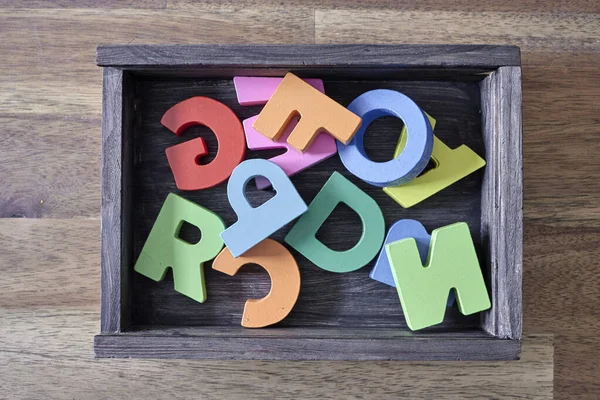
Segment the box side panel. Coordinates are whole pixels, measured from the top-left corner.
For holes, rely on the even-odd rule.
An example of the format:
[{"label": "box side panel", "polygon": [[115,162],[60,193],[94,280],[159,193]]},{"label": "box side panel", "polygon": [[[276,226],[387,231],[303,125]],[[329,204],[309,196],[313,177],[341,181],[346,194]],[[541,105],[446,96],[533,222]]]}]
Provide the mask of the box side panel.
[{"label": "box side panel", "polygon": [[156,330],[151,334],[142,333],[99,335],[95,337],[95,356],[101,358],[118,357],[157,358],[261,360],[346,360],[365,361],[404,360],[408,361],[431,360],[511,360],[520,358],[520,341],[496,339],[481,331],[471,331],[458,333],[414,334],[383,330],[357,331],[348,334],[348,329],[344,329],[337,334],[330,330],[323,332],[318,329],[312,329],[313,333],[300,329],[300,335],[293,334],[297,329],[283,329],[281,335],[260,332],[256,335],[252,332],[237,332],[233,329],[230,336],[216,328],[214,336],[211,328],[199,329],[195,335],[158,334]]},{"label": "box side panel", "polygon": [[489,267],[488,275],[493,306],[491,310],[482,314],[482,326],[488,333],[501,338],[520,339],[522,334],[522,245],[523,241],[522,214],[522,172],[521,67],[502,67],[481,82],[483,136],[486,149],[487,166],[482,185],[481,214],[481,234],[486,252],[486,263]]},{"label": "box side panel", "polygon": [[129,315],[128,269],[121,267],[129,265],[131,248],[129,224],[122,217],[129,214],[130,196],[128,188],[130,187],[129,177],[131,172],[131,136],[125,132],[131,125],[132,112],[127,109],[133,104],[132,99],[133,93],[125,94],[124,89],[131,78],[123,74],[123,71],[115,68],[105,68],[103,72],[103,108],[102,131],[102,159],[101,266],[101,332],[118,332],[128,325]]},{"label": "box side panel", "polygon": [[489,45],[369,45],[363,44],[329,45],[323,45],[118,45],[100,46],[97,50],[97,64],[103,66],[117,66],[123,68],[153,68],[162,66],[179,67],[201,66],[207,68],[215,67],[222,68],[239,66],[250,67],[290,68],[333,67],[345,68],[350,67],[405,68],[436,67],[440,68],[495,69],[501,66],[511,65],[520,66],[520,49],[515,46]]}]

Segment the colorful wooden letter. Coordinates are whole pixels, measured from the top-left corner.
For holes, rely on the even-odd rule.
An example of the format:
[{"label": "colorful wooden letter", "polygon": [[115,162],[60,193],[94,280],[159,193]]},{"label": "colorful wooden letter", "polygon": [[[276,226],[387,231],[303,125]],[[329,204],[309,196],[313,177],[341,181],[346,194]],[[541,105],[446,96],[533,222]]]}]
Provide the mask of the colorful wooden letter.
[{"label": "colorful wooden letter", "polygon": [[[418,221],[410,219],[404,219],[398,221],[391,226],[385,239],[383,247],[370,274],[371,278],[390,286],[395,287],[395,283],[390,266],[385,248],[386,245],[403,239],[410,238],[415,239],[418,251],[423,265],[427,262],[428,253],[431,237],[423,225]],[[451,307],[454,302],[454,291],[451,291],[446,305]]]},{"label": "colorful wooden letter", "polygon": [[427,261],[430,239],[431,237],[423,225],[418,221],[410,219],[404,219],[396,222],[390,227],[384,242],[383,246],[375,264],[370,274],[371,278],[395,288],[395,283],[385,249],[385,245],[407,238],[414,238],[416,242],[418,251],[424,265]]},{"label": "colorful wooden letter", "polygon": [[291,311],[296,302],[299,295],[301,282],[299,268],[291,253],[280,243],[271,239],[266,239],[247,251],[243,256],[235,258],[226,246],[213,262],[213,269],[223,272],[231,276],[235,275],[242,266],[249,263],[257,264],[263,267],[268,273],[271,279],[271,289],[267,296],[261,299],[251,299],[246,301],[242,318],[241,325],[248,328],[260,328],[274,324],[284,319]]},{"label": "colorful wooden letter", "polygon": [[[339,156],[345,167],[353,174],[369,184],[380,187],[403,184],[417,177],[426,167],[431,155],[433,144],[433,132],[430,124],[421,109],[408,97],[401,93],[391,90],[379,89],[366,92],[359,96],[348,106],[349,110],[361,117],[363,121],[353,140],[347,145],[337,143]],[[408,132],[405,149],[392,160],[385,162],[373,162],[366,156],[364,148],[364,135],[369,124],[375,119],[384,116],[394,116],[403,120]]]},{"label": "colorful wooden letter", "polygon": [[415,239],[408,238],[386,245],[386,250],[405,318],[410,329],[417,330],[438,324],[443,321],[449,290],[454,287],[460,312],[467,315],[488,309],[491,305],[467,223],[461,222],[433,230],[427,265],[423,268]]},{"label": "colorful wooden letter", "polygon": [[279,139],[294,116],[300,114],[300,119],[286,141],[294,148],[303,152],[307,150],[321,130],[325,130],[336,139],[347,144],[353,137],[360,125],[361,119],[344,107],[289,72],[282,81],[255,121],[253,126],[258,132],[275,141]]},{"label": "colorful wooden letter", "polygon": [[[225,228],[219,216],[200,206],[175,194],[170,193],[162,207],[134,267],[135,271],[155,281],[161,281],[165,276],[168,268],[172,268],[175,290],[201,303],[207,299],[202,265],[216,256],[224,245],[219,235]],[[191,244],[179,238],[179,232],[184,221],[196,226],[201,230],[201,240],[195,244]]]},{"label": "colorful wooden letter", "polygon": [[[243,162],[235,168],[229,180],[227,190],[229,202],[238,217],[238,221],[221,233],[221,237],[235,258],[239,256],[305,212],[307,207],[294,186],[280,167],[267,160],[261,159],[251,159]],[[245,189],[249,180],[258,175],[263,176],[270,180],[273,187],[276,191],[276,195],[258,207],[254,208],[249,204],[245,196]]]},{"label": "colorful wooden letter", "polygon": [[[455,149],[451,149],[434,135],[434,140],[431,158],[435,162],[435,167],[409,182],[399,186],[390,186],[382,189],[404,208],[408,208],[424,200],[477,170],[485,166],[486,162],[467,146],[462,145]],[[402,130],[394,156],[397,157],[405,147],[406,139],[406,125]],[[436,121],[432,117],[426,114],[434,129]]]},{"label": "colorful wooden letter", "polygon": [[[262,105],[267,103],[283,79],[284,78],[270,77],[234,77],[233,80],[238,102],[241,106],[249,106]],[[321,92],[324,93],[323,81],[320,79],[302,79],[302,80]]]},{"label": "colorful wooden letter", "polygon": [[[275,142],[267,138],[255,130],[252,125],[259,116],[254,116],[243,121],[243,125],[248,148],[252,150],[261,150],[283,148],[287,150],[285,153],[269,159],[283,169],[287,176],[291,176],[334,155],[337,151],[335,139],[326,133],[320,133],[310,147],[305,153],[299,152],[285,141],[293,130],[298,120],[296,117],[289,123],[282,136]],[[234,77],[234,83],[239,103],[243,105],[258,105],[266,103],[282,80],[282,78],[248,77]],[[318,79],[305,79],[304,81],[324,94],[323,80]],[[260,176],[255,178],[257,188],[262,189],[269,187],[271,182]]]},{"label": "colorful wooden letter", "polygon": [[[381,247],[385,229],[385,222],[380,208],[373,199],[338,172],[334,172],[311,203],[307,211],[297,222],[287,235],[285,241],[317,266],[328,271],[342,273],[356,270],[364,266],[374,258]],[[361,219],[363,227],[362,237],[352,249],[345,251],[333,251],[315,237],[318,230],[341,201],[354,210]]]},{"label": "colorful wooden letter", "polygon": [[195,125],[205,125],[213,131],[218,140],[218,150],[215,159],[207,165],[199,165],[199,159],[203,156],[208,155],[204,139],[198,138],[167,148],[166,155],[177,185],[180,190],[198,190],[213,187],[225,181],[237,165],[243,160],[246,148],[242,125],[233,111],[221,102],[205,97],[192,97],[177,104],[166,111],[161,120],[162,124],[177,135],[181,135],[186,128]]},{"label": "colorful wooden letter", "polygon": [[[294,128],[294,122],[290,123],[284,134],[278,141],[274,142],[257,132],[252,126],[253,121],[258,117],[256,116],[243,121],[244,131],[245,131],[248,148],[252,150],[263,150],[281,148],[288,150],[283,154],[271,158],[268,160],[281,167],[287,176],[291,176],[320,162],[336,154],[337,150],[336,144],[334,138],[324,133],[319,134],[317,138],[305,153],[299,152],[286,143],[286,139]],[[270,182],[263,177],[255,177],[257,189],[264,189],[270,186]]]}]

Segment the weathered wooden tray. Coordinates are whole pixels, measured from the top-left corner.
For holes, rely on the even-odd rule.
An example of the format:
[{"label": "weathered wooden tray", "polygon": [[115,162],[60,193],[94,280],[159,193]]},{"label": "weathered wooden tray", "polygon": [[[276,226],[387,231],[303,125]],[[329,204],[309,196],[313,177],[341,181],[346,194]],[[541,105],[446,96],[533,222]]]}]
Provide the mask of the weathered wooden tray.
[{"label": "weathered wooden tray", "polygon": [[[101,333],[94,338],[96,357],[122,357],[291,360],[321,359],[378,360],[466,360],[517,359],[520,353],[522,306],[522,187],[520,51],[512,46],[317,45],[303,46],[278,45],[126,46],[99,46],[96,63],[103,67],[102,274]],[[419,219],[428,230],[465,220],[472,232],[492,300],[492,309],[478,315],[462,316],[455,307],[449,308],[441,326],[413,333],[406,326],[395,289],[368,278],[372,264],[352,273],[336,274],[319,269],[292,250],[301,267],[302,283],[301,295],[292,313],[276,327],[254,330],[239,326],[245,299],[266,296],[271,285],[267,273],[258,266],[247,266],[233,278],[204,266],[209,298],[202,305],[174,291],[171,277],[157,283],[133,272],[133,265],[167,194],[173,191],[218,213],[229,226],[236,218],[227,201],[225,184],[205,191],[178,192],[164,154],[164,148],[200,135],[205,138],[213,155],[218,145],[214,136],[206,127],[192,127],[179,138],[159,124],[163,112],[181,100],[200,95],[214,98],[230,106],[242,120],[258,113],[261,107],[242,107],[237,104],[232,76],[283,76],[288,70],[302,77],[323,78],[327,94],[345,106],[360,93],[377,88],[389,88],[405,93],[438,122],[434,133],[452,148],[465,143],[488,161],[486,167],[412,208],[404,210],[380,189],[367,185],[348,173],[336,156],[291,178],[308,204],[334,170],[341,172],[376,200],[384,213],[387,227],[400,218]],[[360,218],[346,207],[338,207],[317,235],[326,245],[339,250],[351,248],[360,236]],[[391,159],[402,122],[385,117],[369,126],[366,138],[367,153],[373,160]],[[272,193],[249,188],[248,194],[257,204],[266,200]],[[249,151],[247,157],[270,157],[276,153]],[[273,236],[281,242],[290,226]]]}]

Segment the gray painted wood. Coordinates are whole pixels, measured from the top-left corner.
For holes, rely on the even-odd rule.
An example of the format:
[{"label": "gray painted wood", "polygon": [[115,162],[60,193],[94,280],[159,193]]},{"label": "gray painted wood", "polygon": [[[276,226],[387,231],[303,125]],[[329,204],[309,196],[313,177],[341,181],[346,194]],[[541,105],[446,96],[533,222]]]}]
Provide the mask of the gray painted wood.
[{"label": "gray painted wood", "polygon": [[258,329],[243,328],[239,324],[234,326],[167,326],[161,325],[135,326],[122,333],[123,335],[144,336],[214,336],[238,338],[253,337],[266,338],[270,337],[287,338],[310,338],[314,339],[325,338],[353,338],[357,339],[396,338],[401,339],[438,337],[442,338],[475,337],[493,337],[479,329],[461,330],[449,330],[440,326],[431,327],[425,331],[413,332],[409,330],[392,328],[368,327],[356,327],[349,329],[342,327],[295,327],[291,329],[287,327],[274,326]]},{"label": "gray painted wood", "polygon": [[243,67],[260,68],[291,68],[335,66],[339,68],[357,67],[376,68],[413,68],[426,67],[449,68],[482,68],[495,69],[501,66],[512,65],[520,65],[520,49],[515,46],[489,45],[369,45],[365,44],[331,45],[321,45],[111,45],[98,47],[96,61],[99,66],[108,66],[126,68],[137,68],[144,67],[155,68],[160,66],[179,67],[192,66],[206,68]]},{"label": "gray painted wood", "polygon": [[287,72],[293,72],[301,76],[317,76],[330,79],[363,79],[382,80],[386,79],[421,80],[480,80],[502,65],[520,65],[520,49],[514,46],[478,45],[358,45],[192,45],[188,46],[166,45],[100,46],[97,51],[97,63],[103,66],[117,66],[140,74],[165,77],[226,78],[248,75],[257,76],[282,76]]},{"label": "gray painted wood", "polygon": [[[228,203],[225,184],[203,191],[184,192],[177,190],[164,153],[165,148],[198,136],[204,137],[213,155],[217,147],[215,136],[207,127],[192,127],[179,138],[160,124],[160,118],[169,107],[189,97],[200,95],[218,99],[233,109],[242,120],[259,112],[262,107],[242,107],[238,105],[232,80],[205,80],[189,79],[159,80],[150,78],[139,81],[136,87],[136,111],[134,183],[134,207],[132,211],[134,256],[138,256],[168,192],[175,192],[217,213],[228,226],[237,220]],[[407,329],[395,288],[384,285],[368,277],[373,262],[358,271],[342,274],[331,273],[316,267],[301,255],[292,250],[300,266],[302,281],[300,297],[291,314],[278,325],[288,327],[345,327],[349,329],[368,327]],[[202,305],[174,291],[171,276],[159,284],[139,274],[133,274],[133,324],[139,325],[238,326],[246,299],[264,297],[268,292],[271,284],[263,268],[249,266],[233,277],[212,270],[208,262],[205,267],[208,298]],[[376,88],[386,88],[398,90],[410,96],[426,111],[438,119],[436,134],[453,149],[464,142],[483,157],[484,153],[481,130],[479,85],[474,82],[333,81],[325,81],[326,92],[345,106],[361,93]],[[345,169],[337,155],[293,177],[292,181],[306,202],[310,202],[334,170],[340,172],[376,200],[383,210],[387,227],[402,218],[416,218],[430,230],[459,221],[468,222],[478,250],[482,252],[480,238],[480,188],[483,171],[478,171],[411,209],[402,208],[380,189],[366,184],[353,176]],[[323,242],[335,249],[349,249],[358,241],[361,233],[360,218],[347,207],[339,207],[323,226],[318,235]],[[365,140],[367,152],[373,159],[382,161],[392,157],[401,125],[400,120],[389,117],[379,120],[369,127]],[[441,328],[446,329],[470,329],[479,326],[479,316],[464,316],[454,307],[449,309]],[[255,205],[271,197],[272,192],[255,190],[251,184],[247,194]],[[246,158],[267,157],[273,153],[249,151]],[[281,242],[291,225],[272,236]]]},{"label": "gray painted wood", "polygon": [[251,360],[357,360],[361,361],[410,360],[503,360],[518,359],[520,355],[520,342],[516,341],[496,339],[480,331],[464,332],[457,334],[428,334],[400,337],[375,330],[354,336],[338,335],[333,332],[319,337],[263,335],[214,335],[211,328],[191,336],[126,334],[116,335],[107,334],[95,336],[95,357],[172,358],[185,359],[189,358]]},{"label": "gray painted wood", "polygon": [[122,128],[123,74],[121,69],[111,68],[105,68],[103,72],[103,97],[102,142],[102,207],[101,216],[102,220],[101,237],[101,332],[119,332],[121,325],[121,273],[122,259],[121,242],[122,188],[121,175],[123,135]]},{"label": "gray painted wood", "polygon": [[[99,64],[104,54],[138,63],[122,74],[119,69],[105,68],[103,139],[103,175],[102,334],[95,339],[97,357],[158,357],[262,359],[512,359],[518,357],[521,342],[496,339],[480,330],[480,324],[496,337],[520,338],[520,265],[510,263],[520,257],[520,248],[506,255],[512,243],[519,244],[521,232],[511,211],[520,211],[520,199],[509,202],[497,192],[508,193],[507,189],[489,189],[489,185],[515,183],[515,174],[501,175],[497,166],[509,160],[520,163],[520,153],[498,149],[505,141],[495,134],[506,120],[520,119],[520,83],[507,93],[504,84],[518,81],[511,68],[502,68],[479,84],[493,69],[494,62],[519,65],[518,48],[501,46],[420,47],[411,51],[405,46],[273,46],[171,46],[161,47],[133,46],[129,48],[98,49]],[[254,75],[282,75],[293,60],[303,76],[325,77],[326,93],[344,105],[366,90],[383,87],[404,92],[438,120],[436,134],[452,148],[464,143],[489,159],[482,192],[483,171],[478,171],[411,209],[404,210],[378,189],[362,183],[347,172],[336,156],[296,176],[291,180],[308,203],[334,169],[339,171],[373,197],[383,209],[387,227],[400,218],[416,218],[430,230],[458,221],[467,221],[490,286],[494,308],[483,316],[463,316],[454,307],[448,310],[443,324],[414,335],[407,330],[395,290],[367,278],[372,264],[350,274],[333,274],[319,269],[292,250],[300,265],[303,285],[298,303],[290,315],[273,329],[259,331],[238,328],[245,299],[264,297],[271,286],[266,273],[259,266],[246,266],[235,278],[218,273],[205,264],[208,299],[203,305],[174,292],[171,276],[159,284],[132,272],[133,264],[168,192],[174,191],[220,214],[228,226],[236,220],[227,202],[225,185],[204,191],[180,193],[176,188],[163,149],[198,136],[204,137],[211,153],[205,162],[210,162],[217,149],[216,137],[205,127],[192,127],[179,138],[158,123],[163,113],[175,103],[197,94],[215,98],[230,106],[242,120],[258,113],[261,107],[239,107],[230,77],[234,71],[245,70]],[[352,247],[360,235],[359,219],[351,210],[339,206],[316,236],[338,251]],[[367,154],[373,159],[381,161],[391,158],[402,122],[389,118],[375,121],[366,135]],[[254,205],[264,202],[273,194],[250,187],[246,193]],[[250,152],[246,156],[267,158],[279,152]],[[520,125],[507,140],[520,141]],[[503,229],[514,227],[518,230],[508,234],[493,225],[496,220]],[[272,236],[281,242],[289,226]],[[161,63],[173,55],[175,64]],[[362,57],[346,57],[359,51]],[[476,53],[478,61],[469,61]]]},{"label": "gray painted wood", "polygon": [[490,287],[492,292],[493,306],[491,310],[482,314],[482,326],[489,333],[500,338],[521,339],[522,333],[522,250],[523,236],[522,213],[522,133],[521,110],[522,99],[520,67],[501,67],[481,83],[483,128],[488,166],[483,179],[481,204],[482,212],[481,231],[482,239],[487,242],[486,264],[488,265]]},{"label": "gray painted wood", "polygon": [[133,124],[134,110],[132,77],[127,73],[115,68],[105,68],[103,72],[103,108],[102,131],[102,160],[101,263],[101,331],[106,332],[119,332],[128,327],[131,320],[131,303],[132,295],[130,278],[133,252],[131,237],[131,200],[133,153]]}]

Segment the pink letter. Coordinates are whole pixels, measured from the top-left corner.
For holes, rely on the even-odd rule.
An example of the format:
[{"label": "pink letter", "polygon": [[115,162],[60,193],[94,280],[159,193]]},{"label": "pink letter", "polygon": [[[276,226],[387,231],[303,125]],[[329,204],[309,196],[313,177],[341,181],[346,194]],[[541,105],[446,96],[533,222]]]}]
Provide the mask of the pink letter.
[{"label": "pink letter", "polygon": [[[276,142],[269,139],[255,130],[252,125],[257,116],[243,120],[243,125],[248,148],[252,150],[261,150],[281,148],[287,149],[286,153],[274,157],[269,160],[281,167],[287,176],[291,176],[334,155],[337,151],[335,139],[326,133],[321,133],[305,153],[298,152],[285,141],[297,123],[297,118],[290,123],[281,138]],[[244,106],[266,104],[283,78],[257,77],[234,77],[234,83],[239,104]],[[319,79],[305,79],[307,83],[324,93],[323,81]],[[264,189],[270,186],[270,182],[263,177],[255,178],[257,188]]]}]

